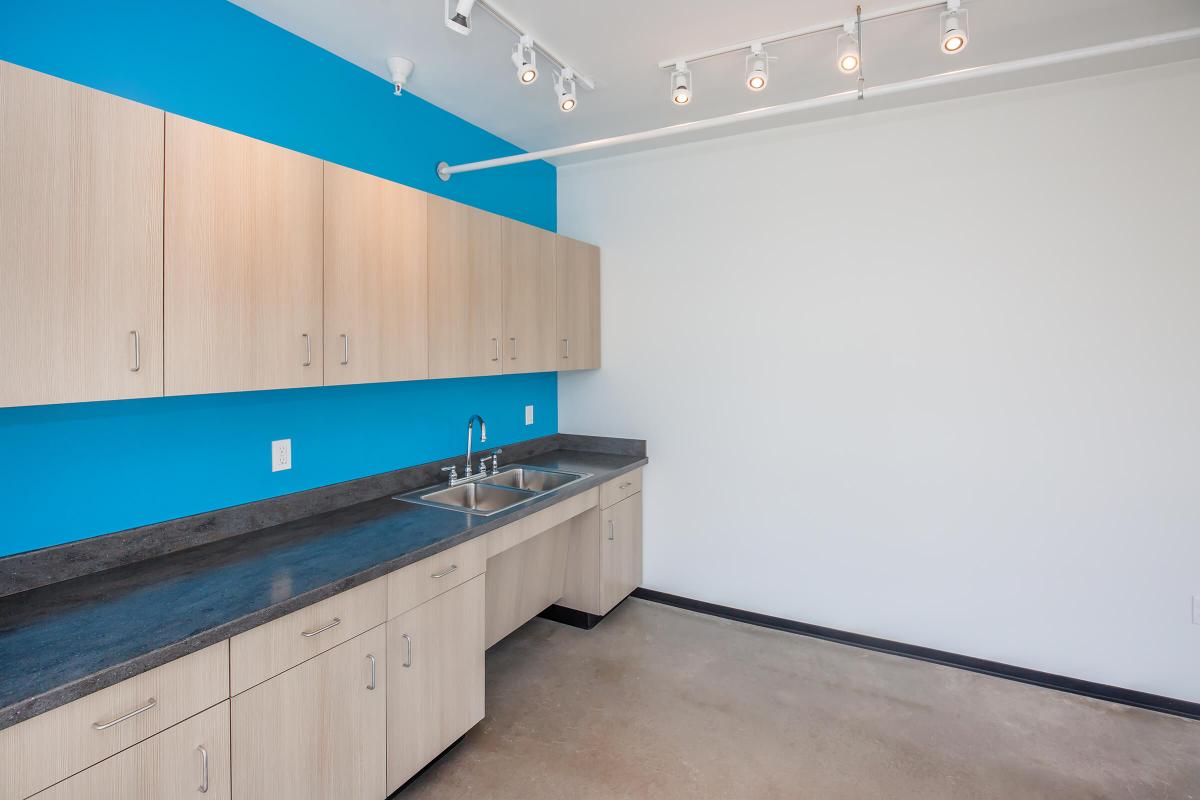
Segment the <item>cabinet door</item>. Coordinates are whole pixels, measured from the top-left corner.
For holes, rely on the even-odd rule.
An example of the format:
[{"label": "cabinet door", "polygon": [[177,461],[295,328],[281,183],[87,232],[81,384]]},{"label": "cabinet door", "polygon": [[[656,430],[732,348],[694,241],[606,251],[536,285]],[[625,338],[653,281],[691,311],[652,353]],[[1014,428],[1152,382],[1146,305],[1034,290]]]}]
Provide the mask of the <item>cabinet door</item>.
[{"label": "cabinet door", "polygon": [[349,800],[384,800],[385,788],[386,720],[386,634],[381,625],[232,698],[232,777],[234,797],[258,800],[326,800],[333,797]]},{"label": "cabinet door", "polygon": [[322,375],[322,163],[316,159],[174,115],[166,115],[165,250],[166,394],[187,394],[254,390],[321,385]]},{"label": "cabinet door", "polygon": [[185,800],[201,795],[212,800],[227,800],[231,797],[230,780],[229,702],[226,701],[140,743],[35,795],[33,800]]},{"label": "cabinet door", "polygon": [[490,375],[502,372],[501,217],[431,195],[428,199],[428,262],[429,278],[428,365],[430,378]]},{"label": "cabinet door", "polygon": [[642,494],[638,493],[604,510],[601,517],[600,587],[601,613],[606,614],[640,585],[642,578]]},{"label": "cabinet door", "polygon": [[162,326],[162,204],[163,112],[0,61],[0,287],[0,407],[159,396],[163,389]]},{"label": "cabinet door", "polygon": [[520,373],[553,371],[558,368],[557,360],[555,234],[506,218],[503,222],[503,309],[504,347],[503,372]]},{"label": "cabinet door", "polygon": [[421,379],[427,378],[427,195],[409,187],[332,164],[324,164],[324,347],[325,357],[324,380],[325,385]]},{"label": "cabinet door", "polygon": [[600,367],[600,252],[599,247],[558,235],[557,240],[557,317],[559,370],[595,369]]},{"label": "cabinet door", "polygon": [[387,626],[389,662],[387,785],[389,793],[395,791],[424,766],[484,717],[484,633],[485,573],[391,620]]}]

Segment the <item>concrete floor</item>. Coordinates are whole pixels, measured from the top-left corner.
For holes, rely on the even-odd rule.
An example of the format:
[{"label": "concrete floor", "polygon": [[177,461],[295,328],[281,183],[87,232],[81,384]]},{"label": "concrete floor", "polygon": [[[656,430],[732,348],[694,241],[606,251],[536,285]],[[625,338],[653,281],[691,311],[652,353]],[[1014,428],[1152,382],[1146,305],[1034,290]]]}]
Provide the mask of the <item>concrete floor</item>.
[{"label": "concrete floor", "polygon": [[617,798],[840,798],[867,799],[1077,798],[1200,799],[1200,723],[702,615],[630,598],[590,633],[536,618],[491,650],[487,660],[487,716],[462,742],[399,795],[405,800],[613,800]]}]

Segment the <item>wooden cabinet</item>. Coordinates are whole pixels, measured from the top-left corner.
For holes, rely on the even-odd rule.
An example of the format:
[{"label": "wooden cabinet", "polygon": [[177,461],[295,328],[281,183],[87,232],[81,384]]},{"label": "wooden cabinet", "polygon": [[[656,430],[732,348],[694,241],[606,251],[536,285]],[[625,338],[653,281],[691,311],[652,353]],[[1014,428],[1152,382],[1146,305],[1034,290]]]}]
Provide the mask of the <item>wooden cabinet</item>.
[{"label": "wooden cabinet", "polygon": [[230,780],[230,728],[229,705],[226,701],[144,741],[34,796],[33,800],[186,800],[202,795],[209,800],[227,800],[231,797]]},{"label": "wooden cabinet", "polygon": [[637,493],[602,511],[601,516],[600,545],[600,613],[606,614],[640,585],[642,578],[642,493]]},{"label": "wooden cabinet", "polygon": [[324,184],[324,381],[325,385],[422,379],[427,377],[427,195],[406,186],[326,162]]},{"label": "wooden cabinet", "polygon": [[642,499],[642,471],[638,469],[603,484],[599,489],[600,506],[572,519],[569,526],[567,565],[563,595],[559,605],[597,616],[603,616],[641,584],[643,572]]},{"label": "wooden cabinet", "polygon": [[502,264],[503,268],[503,372],[508,373],[522,373],[552,371],[558,369],[556,316],[557,312],[556,273],[556,236],[552,233],[506,218],[503,222]]},{"label": "wooden cabinet", "polygon": [[600,368],[600,251],[598,247],[559,235],[556,239],[558,371]]},{"label": "wooden cabinet", "polygon": [[428,338],[429,377],[436,378],[501,374],[502,369],[502,272],[501,268],[502,224],[501,217],[431,195],[428,199],[428,239],[429,301]]},{"label": "wooden cabinet", "polygon": [[481,575],[387,622],[388,664],[387,792],[394,792],[425,765],[482,719],[484,712],[484,629],[485,575]]},{"label": "wooden cabinet", "polygon": [[385,630],[381,625],[232,698],[232,781],[234,797],[261,800],[324,800],[335,797],[347,800],[383,800],[386,796],[385,783],[387,667]]},{"label": "wooden cabinet", "polygon": [[321,385],[322,379],[322,163],[317,159],[174,115],[167,115],[165,197],[165,388],[167,394],[196,394]]},{"label": "wooden cabinet", "polygon": [[162,206],[163,112],[0,61],[0,313],[0,407],[159,396],[163,390],[162,320]]}]

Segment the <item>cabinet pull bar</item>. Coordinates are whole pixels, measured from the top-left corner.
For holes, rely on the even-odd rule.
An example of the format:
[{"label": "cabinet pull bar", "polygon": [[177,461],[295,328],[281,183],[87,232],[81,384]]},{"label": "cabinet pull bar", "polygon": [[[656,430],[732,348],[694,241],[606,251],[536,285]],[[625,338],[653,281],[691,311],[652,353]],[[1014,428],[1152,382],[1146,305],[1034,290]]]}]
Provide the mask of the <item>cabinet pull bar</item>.
[{"label": "cabinet pull bar", "polygon": [[408,634],[404,633],[400,636],[405,642],[405,657],[401,667],[408,668],[412,667],[412,639]]},{"label": "cabinet pull bar", "polygon": [[492,361],[500,361],[500,354],[498,342],[498,338],[494,337],[492,338],[493,346],[493,354]]},{"label": "cabinet pull bar", "polygon": [[445,571],[440,573],[432,574],[430,577],[434,579],[439,579],[447,576],[457,570],[457,565],[453,564]]},{"label": "cabinet pull bar", "polygon": [[608,538],[610,541],[614,540],[615,528],[615,520],[609,519],[609,533]]},{"label": "cabinet pull bar", "polygon": [[517,337],[510,337],[510,341],[512,344],[512,353],[511,360],[518,360],[518,352]]},{"label": "cabinet pull bar", "polygon": [[311,366],[312,362],[311,351],[311,338],[309,334],[305,333],[302,336],[305,346],[305,360],[302,365],[305,367]]},{"label": "cabinet pull bar", "polygon": [[369,659],[371,667],[370,674],[370,681],[366,688],[369,690],[376,690],[376,678],[377,658],[372,654],[367,654],[366,658]]},{"label": "cabinet pull bar", "polygon": [[570,357],[569,346],[569,338],[562,338],[563,346],[563,354],[562,358],[568,361]]},{"label": "cabinet pull bar", "polygon": [[348,334],[340,334],[343,341],[343,359],[340,363],[343,365],[348,365],[350,361],[350,338]]},{"label": "cabinet pull bar", "polygon": [[201,793],[207,793],[209,789],[209,757],[206,749],[202,744],[196,748],[201,755],[202,776],[198,791]]},{"label": "cabinet pull bar", "polygon": [[301,632],[301,637],[310,638],[315,636],[341,624],[342,620],[340,618],[334,617],[332,621],[325,625],[315,629]]},{"label": "cabinet pull bar", "polygon": [[137,330],[131,330],[130,332],[133,342],[134,363],[130,369],[131,372],[139,372],[141,364],[140,353],[140,336]]},{"label": "cabinet pull bar", "polygon": [[102,731],[112,727],[120,723],[130,719],[153,708],[157,705],[155,698],[149,698],[145,705],[135,710],[118,717],[108,722],[104,723],[97,722],[93,723],[93,728],[98,731]]}]

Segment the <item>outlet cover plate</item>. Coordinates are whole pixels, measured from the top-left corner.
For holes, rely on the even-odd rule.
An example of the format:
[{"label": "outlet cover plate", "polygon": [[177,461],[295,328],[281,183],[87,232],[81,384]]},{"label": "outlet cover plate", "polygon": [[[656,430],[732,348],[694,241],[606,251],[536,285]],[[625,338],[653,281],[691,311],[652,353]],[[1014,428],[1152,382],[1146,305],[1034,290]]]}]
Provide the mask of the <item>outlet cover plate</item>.
[{"label": "outlet cover plate", "polygon": [[272,472],[276,472],[291,469],[292,463],[291,440],[289,439],[271,441],[271,466]]},{"label": "outlet cover plate", "polygon": [[534,424],[534,405],[525,405],[525,425],[530,425]]}]

